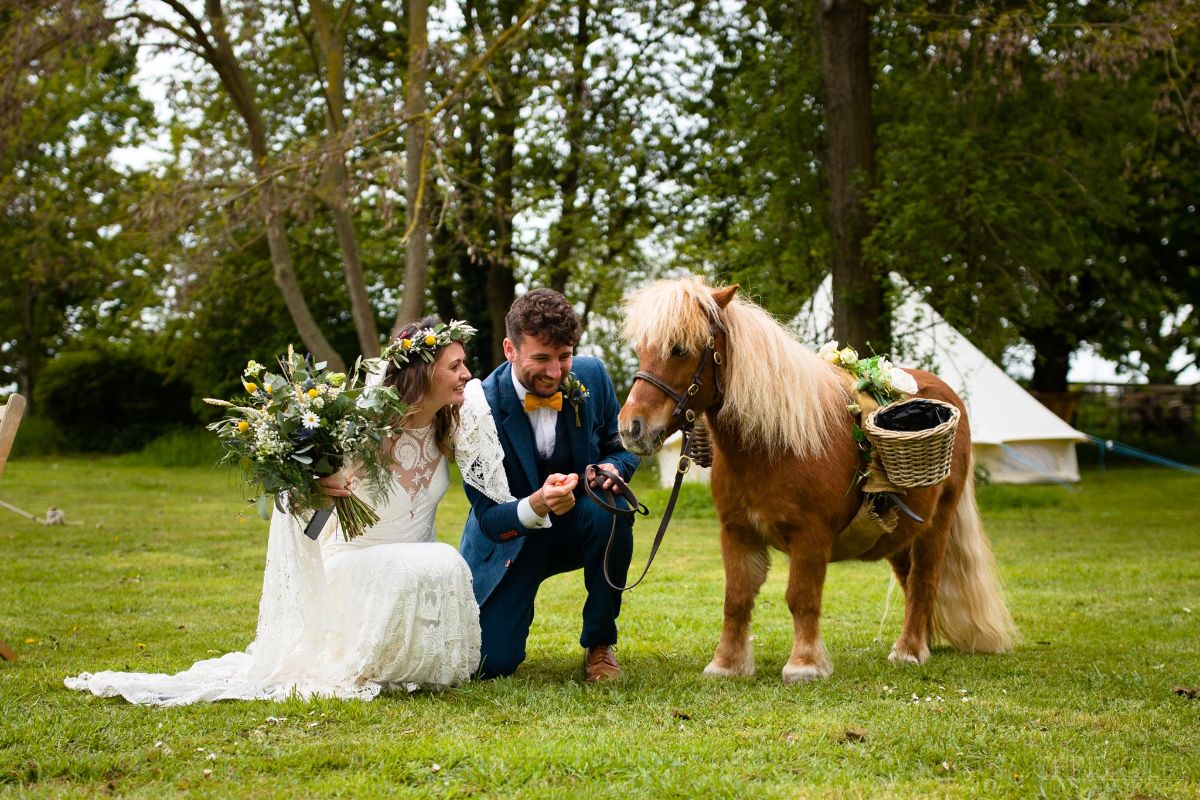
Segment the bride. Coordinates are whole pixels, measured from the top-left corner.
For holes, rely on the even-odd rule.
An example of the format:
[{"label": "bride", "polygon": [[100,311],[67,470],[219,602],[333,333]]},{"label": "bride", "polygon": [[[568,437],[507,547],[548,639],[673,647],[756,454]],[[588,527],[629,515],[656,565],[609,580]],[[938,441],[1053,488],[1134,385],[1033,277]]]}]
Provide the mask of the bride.
[{"label": "bride", "polygon": [[[396,434],[385,441],[395,482],[387,496],[371,498],[380,520],[361,536],[346,542],[334,518],[315,542],[302,534],[306,521],[277,509],[272,516],[256,639],[246,650],[199,662],[175,675],[115,672],[86,673],[64,680],[68,687],[108,697],[121,696],[133,703],[164,706],[233,699],[285,699],[294,695],[370,699],[387,689],[436,689],[463,684],[477,669],[480,657],[480,630],[470,571],[455,548],[435,541],[435,510],[449,486],[448,458],[457,458],[464,480],[498,502],[510,501],[496,430],[481,389],[465,365],[464,343],[475,331],[458,322],[435,331],[436,316],[403,328],[384,352],[384,385],[392,385],[409,407]],[[355,477],[335,476],[321,480],[326,495],[347,495]]]}]

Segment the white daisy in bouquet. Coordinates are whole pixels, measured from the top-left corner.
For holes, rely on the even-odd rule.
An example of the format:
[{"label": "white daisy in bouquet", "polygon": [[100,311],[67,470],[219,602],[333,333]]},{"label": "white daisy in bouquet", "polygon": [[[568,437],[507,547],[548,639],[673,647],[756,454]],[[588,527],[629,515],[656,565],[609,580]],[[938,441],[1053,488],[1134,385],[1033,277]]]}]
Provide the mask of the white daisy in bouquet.
[{"label": "white daisy in bouquet", "polygon": [[[316,481],[338,473],[350,464],[377,497],[387,493],[390,475],[382,459],[381,441],[392,422],[404,413],[405,407],[393,388],[380,386],[358,387],[359,364],[350,375],[326,371],[326,364],[298,354],[289,346],[286,356],[280,358],[278,374],[251,360],[241,376],[245,395],[232,401],[206,398],[206,402],[226,408],[224,418],[207,426],[221,438],[225,451],[220,464],[238,464],[247,483],[257,495],[260,515],[267,517],[271,504],[287,509],[296,514],[321,511],[331,503]],[[356,537],[380,519],[371,506],[353,494],[331,499],[346,539]]]}]

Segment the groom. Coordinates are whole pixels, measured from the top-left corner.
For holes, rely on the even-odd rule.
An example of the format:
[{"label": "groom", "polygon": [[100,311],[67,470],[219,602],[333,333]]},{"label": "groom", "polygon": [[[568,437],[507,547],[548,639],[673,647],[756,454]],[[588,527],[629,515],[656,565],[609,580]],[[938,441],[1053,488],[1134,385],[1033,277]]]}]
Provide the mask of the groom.
[{"label": "groom", "polygon": [[[512,496],[524,499],[499,504],[464,483],[471,506],[460,549],[472,572],[482,631],[482,675],[487,678],[512,674],[526,657],[525,645],[533,618],[538,587],[549,576],[582,568],[587,597],[583,608],[580,644],[585,648],[584,671],[588,683],[617,677],[621,673],[613,652],[622,594],[606,584],[602,562],[614,518],[583,496],[582,473],[591,462],[628,481],[639,463],[637,458],[623,449],[618,436],[617,417],[619,407],[611,379],[599,359],[573,355],[582,330],[574,309],[559,292],[538,288],[515,300],[506,316],[505,359],[482,383],[504,451],[504,467]],[[632,553],[632,518],[619,517],[608,568],[614,582],[624,585]],[[602,489],[612,484],[601,477]]]}]

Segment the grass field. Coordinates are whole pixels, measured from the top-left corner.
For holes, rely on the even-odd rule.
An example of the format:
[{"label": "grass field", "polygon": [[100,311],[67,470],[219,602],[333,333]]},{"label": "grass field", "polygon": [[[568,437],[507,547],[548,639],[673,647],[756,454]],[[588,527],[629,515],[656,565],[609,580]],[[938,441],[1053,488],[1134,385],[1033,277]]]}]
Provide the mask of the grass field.
[{"label": "grass field", "polygon": [[[755,612],[755,644],[759,673],[751,679],[718,681],[701,676],[719,632],[723,582],[713,517],[704,488],[690,490],[648,580],[625,599],[619,653],[627,675],[613,685],[584,686],[577,643],[582,584],[579,574],[555,578],[542,588],[527,662],[514,677],[438,694],[392,695],[370,703],[332,701],[227,703],[158,711],[67,691],[62,677],[87,670],[178,671],[197,659],[245,647],[254,632],[267,525],[241,509],[239,487],[228,474],[207,469],[143,466],[126,459],[17,459],[0,481],[0,498],[40,514],[53,504],[82,525],[44,528],[0,510],[0,636],[22,655],[16,663],[0,662],[0,794],[54,796],[197,794],[211,796],[1031,797],[1183,798],[1200,796],[1200,701],[1172,693],[1173,686],[1200,686],[1200,543],[1196,510],[1200,479],[1155,469],[1086,474],[1080,489],[983,487],[980,502],[1023,642],[1011,656],[975,656],[938,649],[924,668],[894,668],[885,659],[899,628],[901,600],[898,590],[884,619],[889,573],[883,564],[836,564],[829,573],[822,631],[837,671],[822,683],[783,687],[779,674],[792,639],[780,555]],[[455,543],[467,508],[460,491],[453,487],[438,517],[441,538]],[[656,522],[638,527],[638,570]],[[666,494],[643,486],[643,501],[661,510]]]}]

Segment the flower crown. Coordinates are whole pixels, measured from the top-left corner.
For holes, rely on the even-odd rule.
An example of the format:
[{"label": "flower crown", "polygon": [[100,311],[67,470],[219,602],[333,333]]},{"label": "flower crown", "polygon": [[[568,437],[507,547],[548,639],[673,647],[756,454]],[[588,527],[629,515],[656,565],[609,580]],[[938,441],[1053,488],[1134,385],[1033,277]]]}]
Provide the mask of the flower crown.
[{"label": "flower crown", "polygon": [[434,363],[438,350],[454,342],[464,343],[471,339],[477,332],[474,327],[462,320],[453,320],[449,323],[440,323],[431,328],[419,329],[410,336],[394,340],[387,345],[382,352],[380,358],[391,361],[397,368],[402,368],[412,362],[418,356],[427,363]]}]

